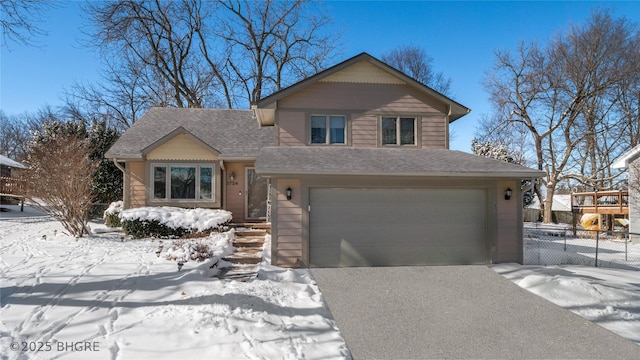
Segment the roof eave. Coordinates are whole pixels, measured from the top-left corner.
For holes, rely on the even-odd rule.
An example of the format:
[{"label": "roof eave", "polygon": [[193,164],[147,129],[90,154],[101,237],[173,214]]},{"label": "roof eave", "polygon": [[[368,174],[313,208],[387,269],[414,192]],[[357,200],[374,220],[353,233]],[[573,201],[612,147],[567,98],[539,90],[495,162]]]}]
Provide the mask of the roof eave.
[{"label": "roof eave", "polygon": [[383,173],[379,172],[354,172],[322,171],[311,171],[283,169],[281,170],[276,169],[272,170],[262,170],[256,166],[256,174],[266,177],[274,177],[295,175],[306,176],[378,176],[401,177],[427,177],[440,178],[444,177],[449,178],[453,177],[464,178],[521,179],[537,178],[545,176],[543,172],[513,172],[509,173],[501,172],[444,172],[440,171],[428,172]]}]

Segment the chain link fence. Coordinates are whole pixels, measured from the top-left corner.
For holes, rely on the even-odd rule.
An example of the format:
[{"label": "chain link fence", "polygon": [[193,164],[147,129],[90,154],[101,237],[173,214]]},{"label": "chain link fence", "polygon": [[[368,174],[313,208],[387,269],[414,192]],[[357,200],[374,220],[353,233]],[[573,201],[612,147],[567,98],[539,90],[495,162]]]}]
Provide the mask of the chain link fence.
[{"label": "chain link fence", "polygon": [[626,230],[618,231],[587,230],[575,229],[569,226],[533,223],[526,223],[524,227],[524,264],[533,265],[561,265],[565,264],[615,268],[635,270],[640,270],[640,234],[630,233]]}]

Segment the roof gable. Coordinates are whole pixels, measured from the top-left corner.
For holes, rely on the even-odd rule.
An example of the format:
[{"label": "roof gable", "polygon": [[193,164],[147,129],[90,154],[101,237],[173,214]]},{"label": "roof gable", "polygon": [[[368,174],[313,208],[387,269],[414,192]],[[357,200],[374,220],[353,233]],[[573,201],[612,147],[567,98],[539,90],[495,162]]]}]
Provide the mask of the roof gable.
[{"label": "roof gable", "polygon": [[351,80],[356,82],[363,81],[367,74],[371,74],[375,67],[374,77],[368,80],[369,83],[379,81],[386,83],[399,81],[418,90],[443,103],[448,107],[449,123],[469,113],[470,109],[405,74],[383,62],[366,53],[362,53],[279,91],[272,94],[260,100],[252,106],[260,126],[272,126],[275,122],[275,113],[278,101],[317,82],[344,82]]},{"label": "roof gable", "polygon": [[160,140],[143,149],[142,152],[148,160],[216,160],[220,154],[220,152],[203,141],[181,126],[180,126]]},{"label": "roof gable", "polygon": [[123,160],[129,159],[136,160],[143,160],[147,154],[171,140],[179,134],[185,135],[175,140],[198,145],[200,149],[205,149],[222,159],[255,158],[262,147],[273,145],[275,141],[272,128],[258,129],[250,110],[189,109],[185,108],[152,108],[127,130],[105,154],[107,158]]}]

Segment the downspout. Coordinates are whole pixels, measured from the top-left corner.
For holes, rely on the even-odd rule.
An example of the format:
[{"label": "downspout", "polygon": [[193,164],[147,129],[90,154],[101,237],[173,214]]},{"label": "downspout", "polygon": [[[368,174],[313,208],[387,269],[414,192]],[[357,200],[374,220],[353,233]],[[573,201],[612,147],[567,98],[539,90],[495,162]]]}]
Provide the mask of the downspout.
[{"label": "downspout", "polygon": [[451,104],[448,104],[447,107],[447,116],[445,120],[446,130],[446,135],[445,140],[446,138],[446,143],[445,145],[446,149],[450,149],[450,128],[449,130],[450,124],[450,118],[452,110]]},{"label": "downspout", "polygon": [[117,158],[113,158],[112,160],[115,165],[123,174],[123,192],[122,190],[123,198],[123,208],[125,209],[129,209],[130,207],[130,196],[129,192],[130,180],[128,174],[126,170],[117,160]]}]

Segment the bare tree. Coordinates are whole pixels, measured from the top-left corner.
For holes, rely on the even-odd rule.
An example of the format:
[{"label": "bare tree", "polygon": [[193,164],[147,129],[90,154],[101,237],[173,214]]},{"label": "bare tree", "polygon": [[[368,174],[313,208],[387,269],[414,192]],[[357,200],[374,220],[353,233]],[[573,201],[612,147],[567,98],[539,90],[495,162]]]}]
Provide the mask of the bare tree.
[{"label": "bare tree", "polygon": [[60,222],[67,231],[73,236],[79,237],[89,233],[87,225],[89,211],[92,201],[92,179],[97,165],[89,160],[91,149],[90,143],[77,135],[58,134],[47,141],[31,142],[26,163],[28,168],[25,172],[26,190],[25,198]]},{"label": "bare tree", "polygon": [[539,190],[537,195],[544,200],[543,221],[551,222],[551,203],[556,188],[560,182],[568,181],[583,186],[590,186],[600,189],[610,188],[619,174],[611,172],[609,165],[627,146],[619,140],[618,120],[612,111],[620,101],[616,95],[621,83],[638,75],[637,43],[629,40],[638,38],[635,28],[624,19],[613,19],[608,11],[595,11],[584,26],[574,26],[565,34],[560,34],[545,48],[521,43],[515,55],[507,51],[497,51],[495,69],[486,79],[486,85],[495,108],[499,125],[507,132],[514,126],[528,129],[528,136],[533,144],[533,153],[537,167],[547,173],[542,183],[546,186],[545,197]]},{"label": "bare tree", "polygon": [[2,0],[0,3],[0,29],[2,33],[2,46],[7,46],[9,41],[24,45],[34,45],[36,37],[44,35],[47,33],[37,24],[43,21],[43,14],[55,4],[54,2],[42,0]]},{"label": "bare tree", "polygon": [[112,112],[125,127],[135,121],[138,107],[133,99],[144,108],[151,106],[197,107],[246,107],[260,98],[264,93],[278,90],[323,68],[334,49],[337,36],[334,32],[325,31],[330,22],[317,3],[305,0],[275,1],[238,1],[230,0],[215,2],[196,0],[162,1],[121,0],[109,2],[90,3],[86,9],[97,30],[91,37],[92,44],[103,50],[107,59],[122,59],[122,62],[112,62],[106,75],[107,86],[78,85],[69,93],[76,102],[89,102]]},{"label": "bare tree", "polygon": [[382,55],[381,60],[386,63],[419,81],[424,84],[445,95],[449,93],[451,84],[451,79],[445,77],[443,73],[434,71],[433,66],[433,58],[427,54],[425,50],[417,46],[409,45],[407,46],[400,46]]}]

